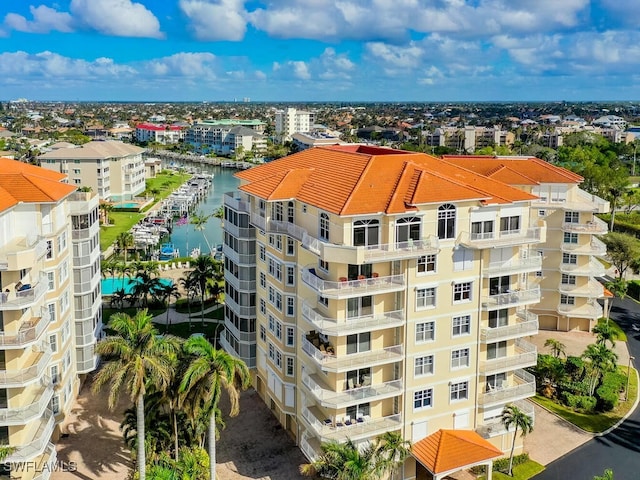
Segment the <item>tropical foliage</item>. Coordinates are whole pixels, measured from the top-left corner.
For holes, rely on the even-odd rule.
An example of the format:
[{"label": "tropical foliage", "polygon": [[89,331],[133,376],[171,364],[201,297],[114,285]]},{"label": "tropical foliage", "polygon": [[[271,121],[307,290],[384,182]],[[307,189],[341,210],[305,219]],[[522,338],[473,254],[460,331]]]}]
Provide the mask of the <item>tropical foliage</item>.
[{"label": "tropical foliage", "polygon": [[514,426],[512,443],[509,461],[508,474],[512,476],[513,470],[513,459],[518,430],[523,438],[528,434],[533,431],[533,418],[527,414],[514,404],[509,404],[504,407],[501,420],[507,430]]}]

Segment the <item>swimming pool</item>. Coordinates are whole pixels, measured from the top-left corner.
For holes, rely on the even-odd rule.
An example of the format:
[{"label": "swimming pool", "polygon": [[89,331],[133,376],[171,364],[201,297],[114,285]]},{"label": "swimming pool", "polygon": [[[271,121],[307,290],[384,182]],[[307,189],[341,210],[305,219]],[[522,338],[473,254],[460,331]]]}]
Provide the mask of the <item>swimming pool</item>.
[{"label": "swimming pool", "polygon": [[113,205],[114,210],[115,209],[138,209],[142,206],[138,203],[134,202],[121,202],[123,203],[118,203]]},{"label": "swimming pool", "polygon": [[[124,289],[126,294],[131,294],[134,286],[137,282],[135,278],[134,279],[124,278],[118,278],[114,277],[101,280],[102,295],[113,295],[114,292],[120,289]],[[162,286],[169,285],[173,285],[173,280],[165,278],[160,278],[159,280]]]}]

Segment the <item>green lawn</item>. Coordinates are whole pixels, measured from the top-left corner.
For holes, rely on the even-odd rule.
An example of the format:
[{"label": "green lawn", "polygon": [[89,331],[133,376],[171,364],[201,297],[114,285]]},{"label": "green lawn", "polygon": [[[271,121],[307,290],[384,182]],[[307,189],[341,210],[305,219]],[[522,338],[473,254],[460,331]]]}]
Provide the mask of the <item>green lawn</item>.
[{"label": "green lawn", "polygon": [[101,226],[100,233],[100,247],[102,251],[106,250],[109,246],[113,244],[120,233],[128,231],[141,219],[145,216],[143,213],[127,212],[110,212],[109,217],[112,223],[108,226]]},{"label": "green lawn", "polygon": [[545,468],[544,466],[534,461],[530,460],[524,464],[518,465],[513,467],[513,475],[512,477],[500,472],[493,472],[492,477],[495,480],[527,480],[531,478],[544,470]]},{"label": "green lawn", "polygon": [[[604,431],[616,424],[632,407],[638,393],[637,376],[634,369],[631,369],[631,373],[629,385],[629,393],[627,401],[621,401],[615,409],[609,412],[594,414],[589,414],[576,412],[545,397],[537,395],[533,398],[535,402],[564,419],[584,430],[593,433],[599,433]],[[626,366],[619,366],[619,371],[625,375],[627,371]]]},{"label": "green lawn", "polygon": [[160,201],[169,196],[172,192],[189,179],[193,175],[186,173],[180,173],[167,171],[163,171],[154,178],[150,178],[146,180],[146,189],[143,195],[152,195],[151,191],[156,189],[159,191],[155,196],[156,202]]},{"label": "green lawn", "polygon": [[[617,336],[617,340],[620,340],[626,342],[627,338],[626,334],[622,329],[614,320],[610,319],[609,318],[609,323],[610,327],[614,330]],[[606,322],[606,318],[600,318],[597,323],[604,323]]]}]

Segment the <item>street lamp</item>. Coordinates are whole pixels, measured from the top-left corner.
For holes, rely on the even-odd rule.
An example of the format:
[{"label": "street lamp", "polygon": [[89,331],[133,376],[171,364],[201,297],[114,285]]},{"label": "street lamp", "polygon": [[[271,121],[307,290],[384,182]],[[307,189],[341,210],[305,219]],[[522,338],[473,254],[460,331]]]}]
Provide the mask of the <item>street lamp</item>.
[{"label": "street lamp", "polygon": [[625,391],[625,401],[629,400],[628,399],[628,394],[630,379],[630,365],[632,360],[635,360],[635,357],[631,356],[630,356],[628,360],[627,377],[627,383]]}]

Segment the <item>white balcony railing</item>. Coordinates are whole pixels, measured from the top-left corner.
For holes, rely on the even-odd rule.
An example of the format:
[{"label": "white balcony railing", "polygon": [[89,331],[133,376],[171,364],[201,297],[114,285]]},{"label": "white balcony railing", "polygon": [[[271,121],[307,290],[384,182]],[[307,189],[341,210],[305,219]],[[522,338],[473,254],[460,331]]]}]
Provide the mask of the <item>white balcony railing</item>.
[{"label": "white balcony railing", "polygon": [[313,411],[317,411],[317,408],[302,407],[302,417],[312,428],[319,437],[324,441],[328,441],[332,440],[340,442],[346,441],[347,439],[358,440],[374,436],[384,432],[396,430],[401,427],[401,415],[399,414],[382,417],[372,418],[365,416],[359,421],[355,419],[349,426],[344,423],[339,421],[331,421],[331,419],[321,419],[316,416]]},{"label": "white balcony railing", "polygon": [[532,288],[509,291],[508,292],[494,295],[485,295],[482,299],[482,307],[486,310],[493,310],[535,303],[539,303],[541,296],[540,286],[537,286]]},{"label": "white balcony railing", "polygon": [[570,317],[594,319],[599,318],[603,316],[603,309],[601,305],[594,301],[588,301],[586,302],[579,302],[576,304],[558,304],[557,310],[559,314]]},{"label": "white balcony railing", "polygon": [[536,388],[535,377],[524,370],[520,369],[515,371],[511,381],[506,380],[499,386],[485,385],[485,391],[479,397],[479,403],[485,408],[492,405],[508,403],[535,395]]},{"label": "white balcony railing", "polygon": [[31,460],[40,455],[44,452],[49,444],[55,425],[55,418],[52,410],[46,410],[44,415],[41,418],[33,433],[29,437],[27,441],[20,445],[10,445],[16,449],[4,459],[5,462],[23,462]]},{"label": "white balcony railing", "polygon": [[303,351],[309,355],[316,363],[319,367],[326,371],[337,372],[342,372],[366,366],[374,366],[402,361],[403,359],[403,346],[399,345],[356,353],[339,355],[323,352],[317,348],[303,335],[301,338]]},{"label": "white balcony railing", "polygon": [[31,307],[43,299],[48,289],[48,285],[47,282],[41,280],[30,288],[14,292],[0,292],[0,310],[16,310]]},{"label": "white balcony railing", "polygon": [[608,213],[610,210],[610,202],[601,198],[596,195],[591,194],[581,189],[577,189],[577,197],[579,201],[584,202],[595,208],[596,213]]},{"label": "white balcony railing", "polygon": [[608,232],[608,227],[607,223],[600,219],[594,216],[592,220],[585,223],[564,222],[562,225],[562,230],[565,232],[579,233],[596,234],[600,235]]},{"label": "white balcony railing", "polygon": [[50,383],[42,387],[36,392],[35,397],[31,404],[23,400],[20,403],[27,403],[17,407],[0,408],[0,424],[5,425],[22,425],[39,417],[42,416],[53,395],[53,387]]},{"label": "white balcony railing", "polygon": [[[483,437],[488,438],[505,434],[507,431],[500,417],[495,418],[483,422],[475,431]],[[517,400],[519,401],[507,402],[518,407],[523,412],[535,421],[534,411],[534,407],[532,403],[526,400]],[[510,431],[514,431],[514,427],[510,427]]]},{"label": "white balcony railing", "polygon": [[323,316],[318,311],[314,309],[305,301],[302,305],[302,314],[304,318],[315,326],[321,333],[332,336],[342,336],[347,335],[365,330],[370,331],[396,327],[404,324],[404,310],[376,313],[354,317],[336,319]]},{"label": "white balcony railing", "polygon": [[520,257],[501,262],[491,262],[483,269],[483,277],[489,277],[497,274],[504,275],[538,271],[542,269],[542,255],[537,253],[533,254],[527,257]]},{"label": "white balcony railing", "polygon": [[559,283],[559,291],[564,294],[577,297],[600,298],[604,296],[604,286],[596,280],[589,277],[586,282],[582,281],[577,284],[573,284]]},{"label": "white balcony railing", "polygon": [[46,328],[50,321],[50,316],[47,310],[43,308],[39,317],[32,318],[31,320],[22,324],[17,332],[0,332],[0,345],[6,349],[15,348],[23,348],[28,345],[37,342]]},{"label": "white balcony railing", "polygon": [[50,443],[46,447],[45,453],[46,457],[40,467],[41,469],[40,473],[36,474],[33,480],[49,480],[51,477],[53,471],[55,471],[57,458],[57,452],[54,444]]},{"label": "white balcony railing", "polygon": [[223,199],[224,204],[228,206],[237,212],[250,213],[250,205],[248,201],[242,197],[239,192],[228,192],[224,194]]},{"label": "white balcony railing", "polygon": [[536,346],[518,337],[515,342],[515,352],[498,358],[489,359],[481,361],[480,370],[483,375],[488,375],[500,372],[524,368],[536,365],[537,361],[537,351]]},{"label": "white balcony railing", "polygon": [[571,243],[561,243],[561,251],[563,252],[576,254],[583,255],[589,255],[602,256],[606,255],[607,250],[606,245],[601,240],[594,236],[593,236],[588,243],[583,244]]},{"label": "white balcony railing", "polygon": [[537,318],[523,321],[519,318],[515,324],[491,328],[487,327],[481,328],[480,337],[482,342],[488,343],[531,335],[537,334],[539,326],[538,322],[537,315],[533,315]]},{"label": "white balcony railing", "polygon": [[310,375],[303,371],[302,378],[302,382],[310,391],[315,399],[324,407],[335,409],[343,408],[349,405],[354,405],[360,403],[374,401],[401,395],[403,391],[403,384],[402,380],[397,380],[353,388],[341,391],[333,391],[323,387]]},{"label": "white balcony railing", "polygon": [[589,262],[573,263],[560,263],[560,272],[570,274],[584,276],[599,277],[605,275],[605,269],[602,263],[601,263],[596,259],[592,257]]},{"label": "white balcony railing", "polygon": [[403,274],[380,277],[375,275],[370,278],[365,278],[353,280],[330,281],[324,280],[315,274],[315,268],[311,268],[305,267],[302,271],[302,280],[317,293],[322,296],[328,298],[343,298],[380,293],[385,293],[403,290],[406,284],[405,278]]},{"label": "white balcony railing", "polygon": [[29,367],[20,369],[0,370],[0,386],[9,387],[19,387],[35,381],[41,378],[46,372],[52,356],[52,352],[47,344],[41,347],[42,350],[37,357],[34,364]]},{"label": "white balcony railing", "polygon": [[488,233],[473,233],[466,231],[461,232],[458,242],[470,248],[482,249],[496,247],[502,247],[512,245],[532,244],[544,242],[546,239],[546,226],[542,226],[516,230],[490,232]]}]

